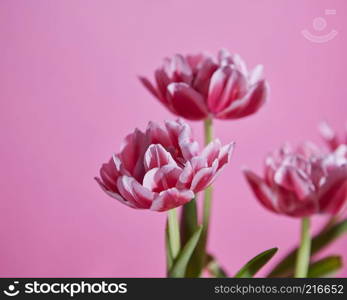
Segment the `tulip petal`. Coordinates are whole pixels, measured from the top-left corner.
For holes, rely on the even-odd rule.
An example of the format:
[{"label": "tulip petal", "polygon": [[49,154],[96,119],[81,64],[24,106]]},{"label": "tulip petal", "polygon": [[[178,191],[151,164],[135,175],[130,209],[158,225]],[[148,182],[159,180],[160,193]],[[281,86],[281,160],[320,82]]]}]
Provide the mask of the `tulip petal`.
[{"label": "tulip petal", "polygon": [[341,211],[343,207],[347,206],[347,165],[339,167],[332,171],[330,171],[323,186],[322,186],[318,197],[320,210],[321,212],[325,212],[333,214],[336,214]]},{"label": "tulip petal", "polygon": [[143,186],[147,188],[151,191],[158,193],[162,191],[176,186],[181,173],[183,170],[174,165],[166,165],[160,168],[154,168],[148,171],[145,175],[143,181]]},{"label": "tulip petal", "polygon": [[326,142],[328,146],[329,146],[331,150],[335,150],[338,146],[339,145],[339,141],[337,136],[333,129],[325,122],[322,122],[319,126],[319,130],[321,134],[321,135]]},{"label": "tulip petal", "polygon": [[184,82],[188,84],[190,84],[192,80],[192,71],[189,64],[183,56],[179,54],[175,54],[172,59],[169,70],[169,76],[171,80],[171,82]]},{"label": "tulip petal", "polygon": [[160,94],[159,95],[156,89],[149,80],[145,77],[140,76],[138,77],[141,82],[148,91],[155,97],[161,101],[162,101]]},{"label": "tulip petal", "polygon": [[218,171],[222,170],[223,167],[230,162],[231,158],[233,152],[235,147],[235,143],[231,143],[222,147],[219,153],[218,158],[219,163],[218,164]]},{"label": "tulip petal", "polygon": [[276,212],[277,212],[275,198],[275,196],[273,192],[265,182],[257,175],[251,171],[246,169],[245,168],[244,173],[244,174],[253,192],[262,205],[271,211]]},{"label": "tulip petal", "polygon": [[248,77],[249,73],[248,74],[248,69],[245,62],[238,53],[232,55],[232,57],[233,63],[240,72],[246,77]]},{"label": "tulip petal", "polygon": [[167,89],[169,97],[170,97],[171,105],[177,114],[187,119],[194,120],[199,120],[203,119],[207,117],[208,113],[204,100],[201,94],[192,89],[188,84],[184,83],[172,83],[168,85]]},{"label": "tulip petal", "polygon": [[140,130],[136,129],[133,133],[128,135],[121,146],[121,151],[119,157],[122,162],[122,164],[127,171],[137,180],[141,180],[144,173],[143,156],[148,146],[148,139],[146,135]]},{"label": "tulip petal", "polygon": [[214,112],[217,113],[222,111],[231,105],[232,102],[241,98],[246,94],[248,85],[247,81],[245,77],[242,73],[237,70],[232,70],[232,72],[229,76],[226,82],[222,93],[219,98],[218,102],[215,108]]},{"label": "tulip petal", "polygon": [[110,191],[99,178],[95,177],[94,179],[96,180],[104,192],[111,197],[114,198],[124,204],[132,208],[137,208],[133,203],[126,200],[122,197],[119,193]]},{"label": "tulip petal", "polygon": [[257,65],[252,71],[249,77],[249,85],[253,85],[259,81],[261,80],[263,73],[263,69],[264,69],[262,65]]},{"label": "tulip petal", "polygon": [[176,166],[176,163],[169,152],[167,152],[163,146],[159,144],[154,144],[149,147],[148,148],[144,156],[144,163],[146,171],[147,171],[154,168],[161,167],[168,164],[175,166]]},{"label": "tulip petal", "polygon": [[231,54],[227,49],[223,48],[218,51],[218,60],[220,65],[233,64],[234,62]]},{"label": "tulip petal", "polygon": [[212,182],[215,178],[216,172],[218,168],[218,160],[215,160],[212,165],[211,167],[203,168],[201,169],[194,175],[193,180],[191,186],[191,190],[192,190],[196,193],[208,187]]},{"label": "tulip petal", "polygon": [[155,78],[157,85],[157,91],[159,98],[164,105],[170,109],[170,104],[166,97],[167,91],[167,86],[170,84],[171,80],[163,69],[164,68],[160,68],[155,71]]},{"label": "tulip petal", "polygon": [[216,70],[211,78],[210,84],[209,86],[208,99],[207,97],[208,108],[214,113],[216,113],[218,108],[219,104],[221,98],[226,84],[228,79],[232,72],[232,70],[230,66],[223,66]]},{"label": "tulip petal", "polygon": [[181,174],[180,174],[178,182],[177,187],[181,189],[186,189],[190,188],[194,173],[191,163],[188,161],[185,165]]},{"label": "tulip petal", "polygon": [[119,191],[122,197],[133,204],[136,208],[147,209],[151,206],[154,196],[154,194],[150,191],[138,183],[134,178],[126,176],[122,176],[118,178],[117,185]]},{"label": "tulip petal", "polygon": [[313,214],[318,212],[318,205],[314,195],[309,196],[303,200],[299,200],[295,193],[276,185],[277,195],[277,212],[281,214],[285,214],[289,216],[302,218],[301,217],[309,216]]},{"label": "tulip petal", "polygon": [[186,56],[186,60],[192,70],[196,70],[199,66],[202,63],[208,58],[205,53],[201,53],[197,54],[190,54]]},{"label": "tulip petal", "polygon": [[205,59],[202,64],[195,77],[193,84],[194,89],[206,97],[207,97],[211,78],[214,73],[218,68],[218,65],[210,58]]},{"label": "tulip petal", "polygon": [[100,175],[102,182],[106,189],[110,191],[117,192],[116,182],[119,175],[119,172],[118,172],[115,164],[112,158],[108,163],[103,164],[100,170]]},{"label": "tulip petal", "polygon": [[256,84],[252,86],[248,93],[241,99],[232,102],[229,107],[222,111],[217,114],[216,117],[222,119],[235,119],[247,116],[254,113],[259,110],[259,108],[263,105],[267,98],[268,94],[268,86],[265,81],[261,81]]},{"label": "tulip petal", "polygon": [[154,211],[166,211],[183,205],[192,200],[194,196],[193,192],[189,190],[181,190],[181,191],[176,188],[172,188],[161,192],[154,200],[150,209]]},{"label": "tulip petal", "polygon": [[189,160],[194,157],[198,155],[199,147],[199,146],[198,142],[193,140],[192,138],[192,134],[191,129],[188,125],[184,123],[182,126],[182,128],[178,137],[178,141],[180,149],[181,149],[182,155],[185,160]]},{"label": "tulip petal", "polygon": [[294,193],[299,200],[303,200],[307,197],[312,193],[313,193],[315,189],[311,181],[305,174],[295,167],[289,166],[284,165],[277,169],[274,176],[274,180],[276,184]]},{"label": "tulip petal", "polygon": [[150,144],[161,144],[166,149],[173,145],[170,137],[166,129],[163,128],[154,122],[150,121],[147,126],[146,133],[146,137],[147,135]]},{"label": "tulip petal", "polygon": [[222,148],[221,143],[219,139],[216,139],[212,141],[202,150],[201,156],[205,159],[206,159],[208,166],[211,166],[214,161],[218,158],[220,152],[221,146]]}]

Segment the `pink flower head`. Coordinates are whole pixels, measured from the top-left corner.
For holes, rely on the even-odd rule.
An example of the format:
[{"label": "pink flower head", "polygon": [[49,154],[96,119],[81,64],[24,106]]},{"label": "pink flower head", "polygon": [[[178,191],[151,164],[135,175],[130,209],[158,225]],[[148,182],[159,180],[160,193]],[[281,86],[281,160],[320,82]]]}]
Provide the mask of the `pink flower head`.
[{"label": "pink flower head", "polygon": [[268,85],[262,78],[263,67],[259,65],[249,72],[244,61],[236,54],[231,54],[226,50],[219,50],[218,59],[208,55],[203,54],[182,56],[183,55],[177,54],[171,58],[165,58],[162,66],[155,71],[155,80],[156,84],[154,86],[147,78],[139,77],[146,88],[166,107],[173,113],[184,118],[191,120],[201,120],[210,117],[221,119],[236,119],[248,116],[258,111],[267,99],[268,93]]},{"label": "pink flower head", "polygon": [[263,178],[258,176],[248,169],[244,171],[247,180],[251,188],[261,204],[271,211],[279,214],[283,214],[294,217],[302,217],[311,215],[317,213],[329,213],[334,215],[339,213],[346,206],[347,200],[347,146],[341,146],[335,152],[328,154],[322,154],[313,144],[306,144],[293,151],[289,146],[285,146],[266,159],[265,164],[265,172]]},{"label": "pink flower head", "polygon": [[97,182],[108,195],[133,208],[142,209],[148,209],[156,211],[165,211],[182,205],[190,201],[196,193],[206,188],[229,161],[235,144],[222,145],[218,139],[214,140],[200,152],[198,143],[193,139],[191,129],[183,120],[165,122],[165,127],[161,127],[153,122],[149,123],[145,132],[137,129],[126,137],[118,154],[113,155],[109,162],[102,165],[100,172],[100,178],[96,178]]},{"label": "pink flower head", "polygon": [[347,122],[346,125],[344,135],[339,137],[337,134],[327,123],[324,122],[320,124],[319,129],[321,135],[330,149],[332,151],[339,147],[341,144],[347,145]]}]

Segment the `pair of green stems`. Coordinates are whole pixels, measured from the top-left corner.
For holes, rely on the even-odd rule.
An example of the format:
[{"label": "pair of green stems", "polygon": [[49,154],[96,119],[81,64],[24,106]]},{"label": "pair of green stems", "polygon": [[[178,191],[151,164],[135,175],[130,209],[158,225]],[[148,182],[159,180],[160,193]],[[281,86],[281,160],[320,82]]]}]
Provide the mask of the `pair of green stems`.
[{"label": "pair of green stems", "polygon": [[[295,278],[303,278],[307,276],[310,260],[311,241],[310,234],[310,220],[307,216],[301,219],[301,235],[300,244],[296,261],[295,272]],[[212,188],[210,185],[204,192],[202,226],[200,255],[202,255],[202,262],[205,262],[206,249],[210,219],[212,196]],[[168,229],[170,233],[170,250],[173,257],[177,257],[181,247],[180,230],[177,209],[171,209],[168,213]],[[211,142],[213,137],[212,123],[212,119],[206,119],[204,123],[204,129],[205,145]]]},{"label": "pair of green stems", "polygon": [[[204,192],[203,212],[202,221],[202,230],[200,240],[199,250],[201,257],[200,257],[202,264],[205,260],[206,252],[206,248],[208,236],[208,232],[210,220],[211,205],[212,199],[212,186],[206,188]],[[178,254],[181,248],[180,230],[177,209],[172,209],[168,211],[168,229],[170,233],[169,237],[170,239],[171,255],[175,258]],[[212,140],[213,136],[212,123],[212,119],[206,119],[204,122],[204,131],[205,145],[209,144]],[[195,202],[195,199],[191,200]],[[203,267],[201,264],[201,268]],[[202,272],[202,270],[199,271]]]}]

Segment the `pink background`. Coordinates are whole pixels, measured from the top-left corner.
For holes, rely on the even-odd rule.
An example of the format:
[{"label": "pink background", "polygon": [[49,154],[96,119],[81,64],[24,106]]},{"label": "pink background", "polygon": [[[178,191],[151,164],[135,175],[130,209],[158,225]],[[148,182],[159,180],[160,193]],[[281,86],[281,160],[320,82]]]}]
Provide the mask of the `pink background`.
[{"label": "pink background", "polygon": [[[221,46],[241,54],[251,67],[262,62],[271,88],[271,100],[257,115],[238,121],[215,121],[215,133],[223,142],[236,141],[237,145],[232,162],[215,184],[210,250],[216,254],[230,273],[234,273],[246,261],[260,251],[276,246],[280,247],[279,257],[298,240],[298,220],[272,214],[262,208],[253,197],[239,169],[245,165],[260,172],[264,155],[285,141],[298,142],[308,139],[319,142],[317,124],[323,119],[342,130],[346,115],[346,27],[347,1],[289,0],[187,1],[183,0],[117,1],[113,0],[77,1],[23,1],[1,0],[0,5],[0,108],[1,152],[0,255],[0,276],[164,276],[165,268],[163,229],[166,214],[129,209],[104,194],[93,180],[102,162],[118,149],[123,137],[135,127],[144,128],[149,120],[160,121],[173,118],[139,83],[136,76],[141,74],[150,76],[163,57],[178,52],[184,53],[205,50],[215,53]],[[324,44],[309,43],[299,32],[307,27],[313,34],[312,20],[319,15],[325,17],[329,25],[320,35],[334,29],[340,32],[336,38]],[[326,253],[346,255],[347,237],[335,243]],[[200,141],[202,123],[191,123]],[[337,10],[335,16],[323,16],[325,8]],[[325,220],[316,216],[314,223],[316,228]],[[347,276],[346,268],[340,275]]]}]

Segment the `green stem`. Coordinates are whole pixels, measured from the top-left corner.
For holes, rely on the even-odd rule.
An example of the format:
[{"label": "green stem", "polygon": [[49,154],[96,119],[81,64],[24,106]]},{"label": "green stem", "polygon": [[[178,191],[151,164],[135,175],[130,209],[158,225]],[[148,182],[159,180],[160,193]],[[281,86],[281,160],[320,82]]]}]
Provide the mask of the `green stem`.
[{"label": "green stem", "polygon": [[[212,196],[212,186],[211,186],[206,189],[205,190],[204,194],[203,211],[203,217],[202,221],[203,227],[202,236],[201,240],[202,240],[202,263],[203,265],[205,261],[206,251],[206,247],[208,238],[208,234],[210,219],[211,208]],[[206,119],[204,123],[204,127],[205,145],[209,144],[212,140],[213,136],[213,128],[212,119]]]},{"label": "green stem", "polygon": [[303,217],[301,223],[301,239],[296,261],[295,278],[303,278],[307,277],[307,275],[310,259],[310,254],[311,242],[309,230],[310,225],[310,221],[308,217]]},{"label": "green stem", "polygon": [[168,211],[168,223],[169,243],[172,257],[174,260],[177,256],[180,250],[180,235],[179,224],[177,215],[177,211],[176,209],[172,209]]}]

